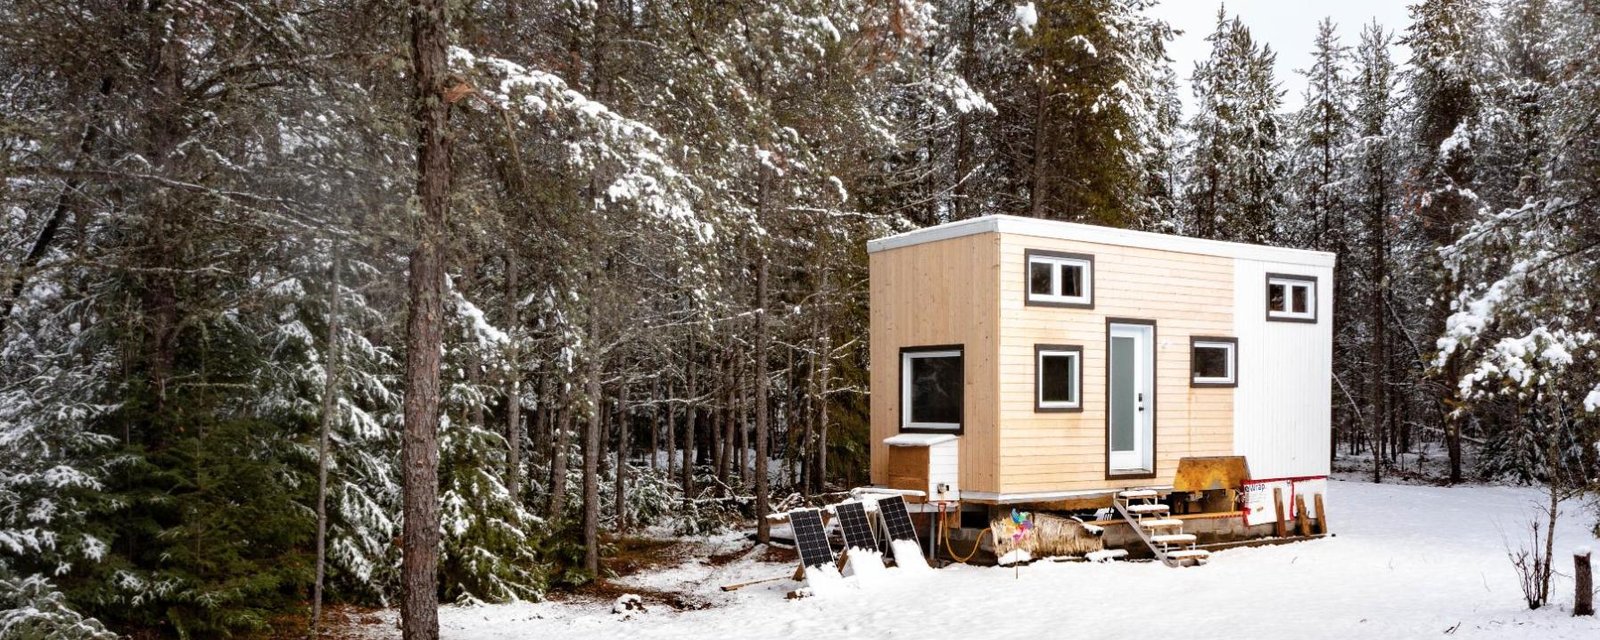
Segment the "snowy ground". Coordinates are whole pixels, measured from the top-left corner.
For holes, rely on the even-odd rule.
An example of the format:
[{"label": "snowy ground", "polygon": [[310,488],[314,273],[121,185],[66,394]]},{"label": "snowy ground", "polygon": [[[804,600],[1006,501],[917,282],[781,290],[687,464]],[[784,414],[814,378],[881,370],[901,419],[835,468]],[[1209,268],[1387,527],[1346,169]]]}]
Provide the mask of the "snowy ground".
[{"label": "snowy ground", "polygon": [[[1569,574],[1554,579],[1552,605],[1538,611],[1526,610],[1505,551],[1507,537],[1520,544],[1540,493],[1534,489],[1497,487],[1448,488],[1333,482],[1327,507],[1336,537],[1289,545],[1221,551],[1204,567],[1174,569],[1152,563],[1099,564],[1040,562],[1021,568],[1019,579],[1011,569],[958,566],[916,574],[890,569],[891,579],[868,587],[792,601],[783,596],[798,585],[786,580],[723,594],[718,585],[786,574],[793,566],[756,561],[754,552],[719,565],[700,560],[623,579],[631,587],[658,592],[679,592],[707,609],[676,611],[657,602],[646,613],[612,614],[610,602],[527,603],[447,608],[440,613],[443,636],[450,639],[625,637],[631,640],[662,638],[906,638],[1008,637],[1077,631],[1099,637],[1193,637],[1197,634],[1226,633],[1229,637],[1362,638],[1600,638],[1600,619],[1570,617],[1574,586]],[[1589,511],[1571,504],[1556,537],[1557,571],[1570,572],[1573,549],[1594,545]],[[732,536],[708,542],[711,552],[738,550],[740,542]],[[373,638],[392,635],[392,622],[365,629]]]}]

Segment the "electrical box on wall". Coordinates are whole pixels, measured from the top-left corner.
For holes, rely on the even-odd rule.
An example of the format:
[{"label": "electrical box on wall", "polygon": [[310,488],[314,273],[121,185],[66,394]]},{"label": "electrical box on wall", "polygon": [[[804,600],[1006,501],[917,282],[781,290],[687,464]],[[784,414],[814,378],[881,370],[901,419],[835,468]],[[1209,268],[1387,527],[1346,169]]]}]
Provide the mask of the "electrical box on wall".
[{"label": "electrical box on wall", "polygon": [[883,440],[889,446],[888,475],[888,488],[926,492],[928,501],[959,500],[959,436],[947,434],[899,434]]}]

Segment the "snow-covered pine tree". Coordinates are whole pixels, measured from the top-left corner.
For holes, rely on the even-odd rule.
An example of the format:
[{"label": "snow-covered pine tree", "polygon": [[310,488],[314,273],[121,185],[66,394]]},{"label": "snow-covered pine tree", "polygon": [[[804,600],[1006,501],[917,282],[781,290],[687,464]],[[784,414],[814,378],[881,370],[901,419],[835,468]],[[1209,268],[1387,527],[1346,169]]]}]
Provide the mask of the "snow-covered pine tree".
[{"label": "snow-covered pine tree", "polygon": [[1416,357],[1406,358],[1407,349],[1396,347],[1411,328],[1393,326],[1397,318],[1392,312],[1394,284],[1397,280],[1391,248],[1400,198],[1397,129],[1394,112],[1399,102],[1395,93],[1397,69],[1389,51],[1393,36],[1375,21],[1364,26],[1355,52],[1351,80],[1351,120],[1353,139],[1344,157],[1348,174],[1346,192],[1356,230],[1353,234],[1356,243],[1339,259],[1352,275],[1340,288],[1351,290],[1347,321],[1362,327],[1366,354],[1351,354],[1361,362],[1360,388],[1347,390],[1361,395],[1361,420],[1368,428],[1364,443],[1374,459],[1373,478],[1380,482],[1388,457],[1396,453],[1394,420],[1401,373],[1416,370]]},{"label": "snow-covered pine tree", "polygon": [[1281,93],[1272,73],[1276,54],[1267,46],[1257,44],[1242,21],[1219,10],[1215,31],[1206,38],[1213,46],[1208,59],[1197,63],[1190,82],[1195,96],[1195,112],[1186,127],[1190,140],[1185,164],[1183,233],[1200,237],[1255,242],[1272,242],[1274,230],[1283,208],[1281,185],[1284,171],[1282,154]]},{"label": "snow-covered pine tree", "polygon": [[[1407,219],[1409,235],[1420,243],[1414,256],[1427,283],[1427,335],[1442,333],[1458,283],[1439,261],[1437,249],[1450,245],[1476,217],[1483,204],[1474,190],[1475,154],[1475,120],[1479,113],[1478,85],[1481,77],[1486,8],[1482,0],[1425,0],[1411,7],[1412,24],[1402,40],[1411,50],[1408,86],[1412,125],[1408,210],[1415,212]],[[1451,418],[1449,386],[1433,385],[1435,400],[1431,425],[1444,432],[1450,463],[1450,481],[1462,481],[1461,421]],[[1446,381],[1459,376],[1455,361],[1447,361],[1438,374]]]}]

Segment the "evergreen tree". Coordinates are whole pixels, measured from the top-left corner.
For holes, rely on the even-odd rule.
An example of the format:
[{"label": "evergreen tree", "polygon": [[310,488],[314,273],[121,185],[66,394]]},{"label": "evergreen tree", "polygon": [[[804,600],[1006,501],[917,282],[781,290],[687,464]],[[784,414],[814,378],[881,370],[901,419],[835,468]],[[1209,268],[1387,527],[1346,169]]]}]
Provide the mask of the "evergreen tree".
[{"label": "evergreen tree", "polygon": [[1242,22],[1219,11],[1216,29],[1206,40],[1213,45],[1209,58],[1196,64],[1191,80],[1196,110],[1186,128],[1191,139],[1185,164],[1183,233],[1200,237],[1253,242],[1271,242],[1284,205],[1280,189],[1284,171],[1282,153],[1281,94],[1272,75],[1276,56],[1269,46],[1258,45]]}]

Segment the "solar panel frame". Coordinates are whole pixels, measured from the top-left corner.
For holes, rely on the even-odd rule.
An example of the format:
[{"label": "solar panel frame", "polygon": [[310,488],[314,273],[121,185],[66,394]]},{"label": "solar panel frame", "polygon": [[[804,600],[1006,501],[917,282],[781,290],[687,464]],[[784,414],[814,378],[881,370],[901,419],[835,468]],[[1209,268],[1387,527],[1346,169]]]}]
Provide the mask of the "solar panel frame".
[{"label": "solar panel frame", "polygon": [[789,512],[789,521],[794,537],[797,550],[800,556],[802,567],[815,567],[833,563],[835,558],[822,523],[821,512],[815,509],[803,509]]},{"label": "solar panel frame", "polygon": [[867,518],[864,505],[858,502],[846,502],[835,507],[835,511],[845,543],[846,548],[854,548],[866,550],[873,550],[878,548]]},{"label": "solar panel frame", "polygon": [[878,499],[878,511],[889,540],[909,540],[921,548],[914,526],[909,517],[909,513],[903,498],[899,495]]}]

